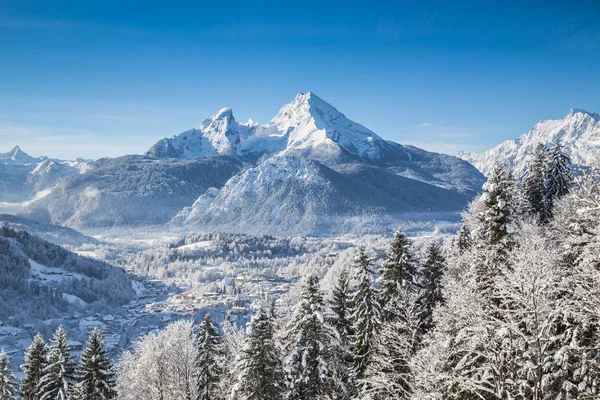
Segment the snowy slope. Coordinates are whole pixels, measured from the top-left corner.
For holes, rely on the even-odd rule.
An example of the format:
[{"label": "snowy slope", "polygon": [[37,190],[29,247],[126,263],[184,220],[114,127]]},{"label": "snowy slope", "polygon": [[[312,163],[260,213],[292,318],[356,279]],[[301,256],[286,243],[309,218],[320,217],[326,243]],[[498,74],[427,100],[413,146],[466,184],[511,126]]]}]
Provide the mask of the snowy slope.
[{"label": "snowy slope", "polygon": [[570,156],[573,163],[579,165],[589,165],[598,159],[600,155],[600,114],[592,113],[579,109],[571,109],[568,115],[558,120],[545,120],[538,123],[527,133],[522,135],[519,139],[507,141],[481,154],[462,152],[458,156],[470,162],[485,174],[489,173],[495,163],[500,162],[514,168],[518,175],[526,168],[529,156],[537,143],[549,143],[558,138],[564,147],[564,151]]},{"label": "snowy slope", "polygon": [[[368,217],[374,222],[388,216],[414,212],[435,212],[456,211],[462,209],[472,197],[396,175],[382,168],[358,163],[341,164],[329,167],[318,162],[296,157],[284,156],[274,156],[232,177],[221,189],[211,188],[190,207],[186,208],[173,219],[172,224],[205,229],[285,235],[302,235],[338,232]],[[374,229],[387,230],[387,226],[382,225]]]}]

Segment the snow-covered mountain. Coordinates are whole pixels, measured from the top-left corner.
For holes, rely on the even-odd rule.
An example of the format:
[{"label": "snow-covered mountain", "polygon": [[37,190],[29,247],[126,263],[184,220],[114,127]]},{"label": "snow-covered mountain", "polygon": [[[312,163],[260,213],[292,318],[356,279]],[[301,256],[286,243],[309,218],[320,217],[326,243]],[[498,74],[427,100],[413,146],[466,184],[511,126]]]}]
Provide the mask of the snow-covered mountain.
[{"label": "snow-covered mountain", "polygon": [[19,146],[15,146],[12,150],[6,153],[0,153],[0,202],[15,203],[25,202],[40,197],[54,187],[65,178],[85,172],[89,168],[90,162],[80,159],[73,161],[69,161],[50,159],[46,156],[38,157],[33,157],[24,152]]},{"label": "snow-covered mountain", "polygon": [[254,122],[238,123],[230,108],[222,108],[198,127],[159,141],[143,156],[127,156],[97,161],[87,173],[67,179],[47,196],[29,205],[22,214],[39,222],[63,224],[77,228],[170,223],[190,228],[269,233],[319,233],[366,214],[381,216],[392,214],[461,210],[481,187],[485,179],[475,167],[461,159],[387,141],[363,126],[350,120],[332,106],[312,93],[300,93],[267,124],[261,125]]},{"label": "snow-covered mountain", "polygon": [[458,156],[474,165],[482,172],[487,175],[497,162],[501,162],[514,169],[517,174],[521,173],[525,170],[529,156],[532,152],[536,144],[541,143],[546,144],[558,139],[563,146],[565,153],[569,155],[573,164],[587,166],[598,161],[600,154],[600,114],[592,113],[575,108],[570,110],[569,114],[562,119],[556,120],[543,120],[538,123],[518,139],[507,141],[483,153],[476,153],[460,152]]},{"label": "snow-covered mountain", "polygon": [[184,207],[192,204],[194,200],[209,188],[216,186],[220,187],[232,176],[242,168],[242,163],[237,159],[225,156],[215,156],[181,160],[173,159],[157,160],[134,155],[121,157],[114,159],[99,159],[86,173],[70,177],[63,182],[45,197],[30,204],[22,211],[22,215],[40,222],[62,224],[76,228],[150,225],[166,223]]},{"label": "snow-covered mountain", "polygon": [[255,160],[262,156],[294,156],[330,165],[353,162],[363,163],[388,168],[397,174],[439,186],[473,194],[481,188],[483,177],[470,165],[455,157],[429,152],[410,146],[404,146],[384,139],[365,127],[348,119],[345,115],[312,92],[298,94],[289,104],[285,105],[269,123],[261,125],[254,122],[240,123],[236,121],[230,108],[224,108],[202,123],[199,129],[192,129],[170,138],[161,139],[145,155],[156,158],[194,158],[220,154],[225,155],[236,155],[247,160]]}]

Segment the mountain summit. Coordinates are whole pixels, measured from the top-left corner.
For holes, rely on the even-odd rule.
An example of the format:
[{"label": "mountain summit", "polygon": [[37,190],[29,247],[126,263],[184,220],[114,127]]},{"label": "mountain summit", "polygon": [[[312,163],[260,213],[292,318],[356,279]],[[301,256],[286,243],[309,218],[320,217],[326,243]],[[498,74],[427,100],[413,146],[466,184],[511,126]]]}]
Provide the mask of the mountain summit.
[{"label": "mountain summit", "polygon": [[35,158],[25,153],[18,145],[14,147],[7,153],[0,153],[0,163],[8,164],[21,165],[29,164],[44,161],[48,157],[43,157]]},{"label": "mountain summit", "polygon": [[[148,156],[159,158],[193,158],[217,154],[245,156],[259,156],[263,154],[301,156],[309,159],[327,163],[355,160],[366,160],[375,161],[382,160],[391,153],[398,152],[397,146],[386,141],[367,128],[350,120],[333,106],[311,92],[305,93],[300,92],[289,104],[284,105],[269,123],[262,125],[252,122],[240,123],[236,121],[230,108],[224,108],[202,123],[198,129],[192,129],[170,138],[162,139],[146,152]],[[406,153],[400,152],[396,155],[406,159]]]},{"label": "mountain summit", "polygon": [[529,156],[532,152],[536,144],[541,143],[546,144],[558,139],[564,147],[564,152],[570,156],[572,163],[579,165],[591,165],[600,155],[600,114],[589,112],[581,109],[573,108],[564,118],[556,120],[543,120],[539,122],[518,139],[507,141],[483,153],[475,153],[459,152],[459,157],[472,163],[484,174],[488,174],[497,162],[501,162],[515,169],[518,175],[525,170]]}]

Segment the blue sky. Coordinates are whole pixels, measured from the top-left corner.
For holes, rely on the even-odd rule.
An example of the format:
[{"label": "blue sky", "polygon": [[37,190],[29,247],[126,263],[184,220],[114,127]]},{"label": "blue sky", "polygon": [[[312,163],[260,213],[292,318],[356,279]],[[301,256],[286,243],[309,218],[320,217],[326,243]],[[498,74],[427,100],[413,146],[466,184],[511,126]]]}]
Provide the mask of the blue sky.
[{"label": "blue sky", "polygon": [[143,152],[158,139],[192,128],[223,106],[231,106],[237,119],[266,122],[299,91],[312,91],[355,120],[388,139],[454,155],[459,149],[483,150],[520,135],[539,120],[564,117],[572,106],[600,112],[600,5],[593,1],[485,1],[337,2],[305,0],[301,2],[223,2],[47,1],[1,0],[0,9],[0,153],[18,144],[31,154],[65,158],[84,157],[93,158]]}]

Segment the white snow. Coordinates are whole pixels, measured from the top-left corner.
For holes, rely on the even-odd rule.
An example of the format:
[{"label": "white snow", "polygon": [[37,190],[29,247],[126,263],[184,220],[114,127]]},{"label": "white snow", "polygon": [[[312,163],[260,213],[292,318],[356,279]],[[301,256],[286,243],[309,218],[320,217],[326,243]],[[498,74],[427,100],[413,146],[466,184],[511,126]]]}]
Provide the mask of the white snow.
[{"label": "white snow", "polygon": [[592,113],[579,109],[572,109],[565,118],[558,120],[545,120],[538,123],[527,133],[522,135],[519,139],[507,141],[481,154],[463,152],[459,152],[458,156],[471,163],[487,176],[497,162],[503,162],[508,166],[514,168],[517,176],[524,172],[530,154],[538,143],[548,144],[558,138],[564,147],[564,152],[569,155],[573,164],[588,166],[600,157],[600,114]]},{"label": "white snow", "polygon": [[62,281],[66,279],[82,279],[86,278],[85,276],[77,273],[67,271],[63,268],[58,268],[48,267],[44,265],[40,264],[33,260],[29,258],[30,268],[30,273],[34,279],[33,275],[38,275],[39,279],[50,281],[58,282]]},{"label": "white snow", "polygon": [[183,158],[192,158],[216,154],[232,154],[243,155],[252,154],[303,155],[311,159],[322,161],[334,161],[346,152],[359,158],[377,159],[381,158],[383,149],[390,145],[373,132],[361,125],[350,120],[332,106],[312,93],[298,93],[291,103],[285,105],[269,123],[260,125],[250,120],[246,123],[237,123],[230,108],[223,108],[202,123],[198,129],[192,129],[170,138],[162,139],[152,147],[148,153],[157,156],[173,156]]}]

